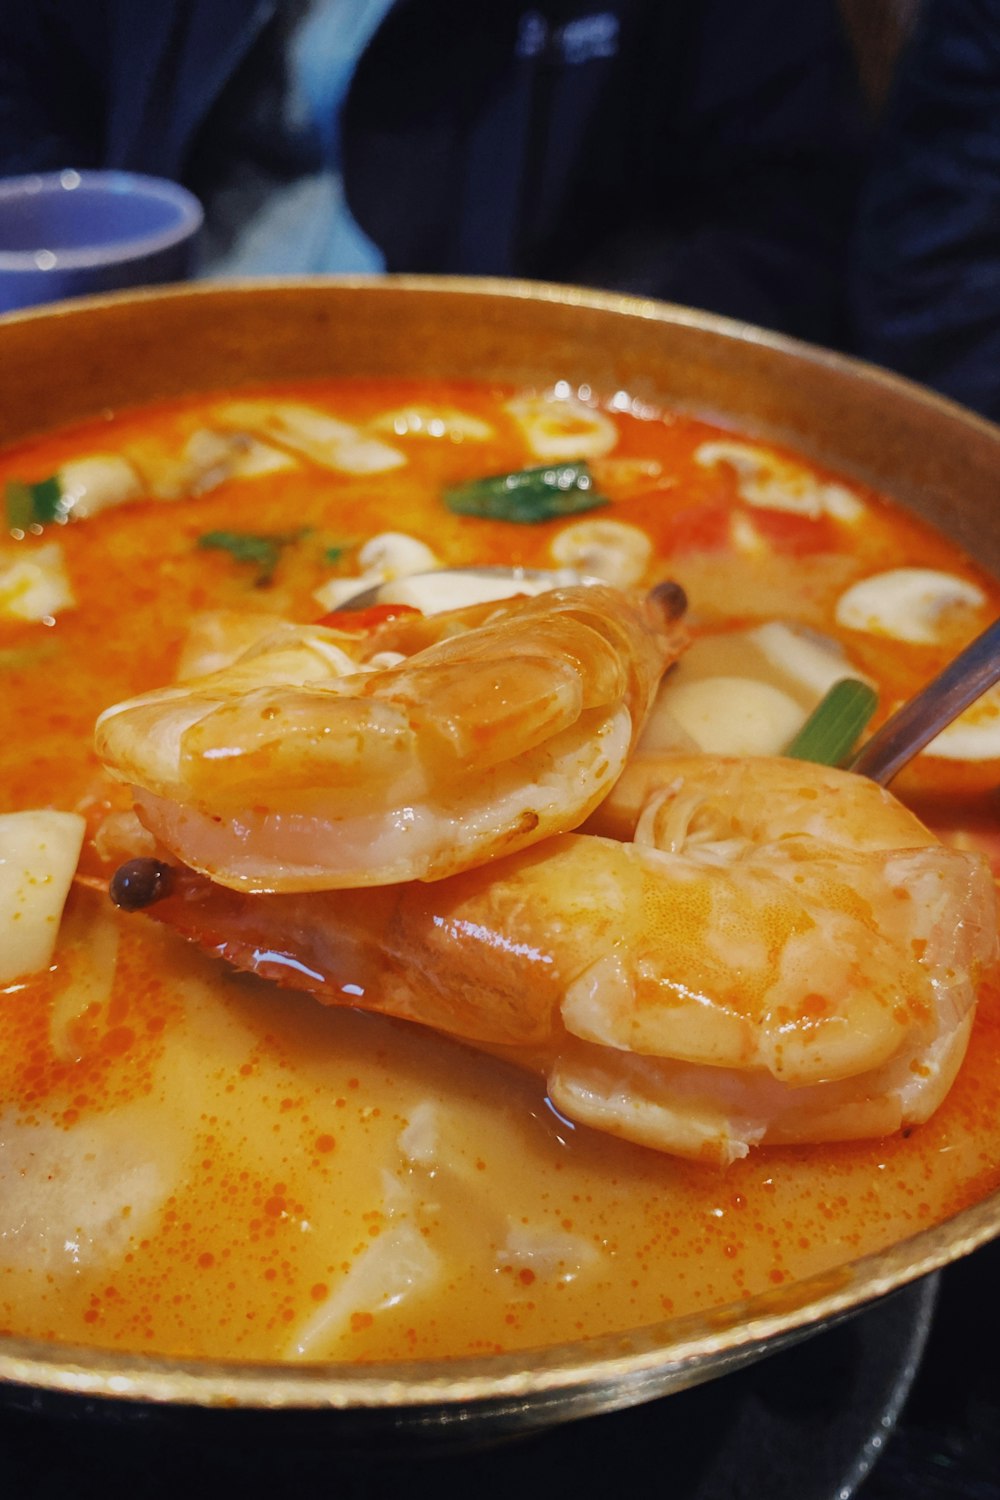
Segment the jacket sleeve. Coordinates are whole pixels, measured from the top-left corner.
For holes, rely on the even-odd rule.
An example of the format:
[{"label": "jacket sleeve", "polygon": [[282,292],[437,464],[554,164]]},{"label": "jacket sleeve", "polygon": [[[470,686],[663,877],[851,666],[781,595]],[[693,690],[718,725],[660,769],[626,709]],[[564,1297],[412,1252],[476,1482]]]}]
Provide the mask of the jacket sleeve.
[{"label": "jacket sleeve", "polygon": [[898,68],[895,87],[861,203],[851,268],[851,297],[857,352],[919,381],[994,418],[1000,418],[1000,0],[929,0]]},{"label": "jacket sleeve", "polygon": [[90,27],[97,34],[103,7],[100,0],[87,7],[71,4],[53,5],[50,0],[32,0],[28,3],[0,0],[0,175],[12,175],[50,169],[99,165],[103,124],[103,102],[87,56],[73,42],[73,20],[82,9],[88,12]]}]

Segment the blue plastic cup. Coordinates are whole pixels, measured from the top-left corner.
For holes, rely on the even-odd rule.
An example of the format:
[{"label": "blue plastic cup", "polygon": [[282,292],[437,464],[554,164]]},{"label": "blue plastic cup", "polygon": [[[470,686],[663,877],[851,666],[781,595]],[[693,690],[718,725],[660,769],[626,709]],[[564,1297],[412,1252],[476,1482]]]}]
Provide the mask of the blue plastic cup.
[{"label": "blue plastic cup", "polygon": [[67,170],[0,180],[0,312],[70,297],[184,279],[192,273],[197,236],[203,221],[203,209],[195,196],[174,182],[126,172]]}]

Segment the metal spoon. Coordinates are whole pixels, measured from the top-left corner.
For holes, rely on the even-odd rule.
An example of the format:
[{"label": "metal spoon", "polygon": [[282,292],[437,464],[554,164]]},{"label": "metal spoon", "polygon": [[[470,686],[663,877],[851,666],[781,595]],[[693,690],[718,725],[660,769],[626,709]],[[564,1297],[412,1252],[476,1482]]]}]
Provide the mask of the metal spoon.
[{"label": "metal spoon", "polygon": [[[422,571],[398,579],[377,583],[364,589],[344,600],[336,607],[335,613],[367,608],[382,601],[393,602],[392,589],[418,578],[440,578],[449,575],[480,579],[487,585],[496,583],[498,600],[508,593],[522,592],[526,594],[540,593],[555,587],[599,583],[604,581],[569,568],[552,570],[503,565],[471,565]],[[479,597],[490,598],[488,593]]]},{"label": "metal spoon", "polygon": [[[514,594],[537,595],[560,587],[605,585],[607,581],[598,576],[585,574],[569,567],[552,570],[502,565],[475,565],[423,571],[373,585],[342,601],[331,613],[348,612],[367,608],[380,602],[402,602],[392,594],[395,589],[420,579],[438,579],[448,574],[476,581],[469,599],[449,602],[447,608],[455,608],[461,603],[477,603],[505,599]],[[664,579],[647,590],[647,601],[655,606],[665,627],[680,620],[687,610],[688,602],[682,586],[670,579]]]},{"label": "metal spoon", "polygon": [[887,785],[900,769],[961,713],[1000,680],[1000,620],[997,620],[960,653],[943,671],[891,716],[848,763],[847,769],[865,776],[881,785]]}]

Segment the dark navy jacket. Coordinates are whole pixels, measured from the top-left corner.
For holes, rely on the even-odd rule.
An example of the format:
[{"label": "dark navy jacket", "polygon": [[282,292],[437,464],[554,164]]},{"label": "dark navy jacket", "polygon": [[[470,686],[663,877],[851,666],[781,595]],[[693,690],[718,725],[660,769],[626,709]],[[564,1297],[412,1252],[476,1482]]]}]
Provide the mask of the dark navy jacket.
[{"label": "dark navy jacket", "polygon": [[[840,338],[845,254],[863,134],[854,78],[833,0],[487,0],[398,0],[362,57],[344,110],[342,152],[348,201],[357,220],[385,252],[388,269],[520,275],[615,287],[673,298],[830,343]],[[274,56],[269,29],[278,0],[0,0],[0,173],[64,166],[109,165],[179,178],[197,191],[210,161],[213,120]]]},{"label": "dark navy jacket", "polygon": [[853,310],[857,349],[868,357],[923,382],[995,419],[1000,419],[1000,0],[926,0],[910,44],[897,66],[896,81],[860,209],[853,268]]}]

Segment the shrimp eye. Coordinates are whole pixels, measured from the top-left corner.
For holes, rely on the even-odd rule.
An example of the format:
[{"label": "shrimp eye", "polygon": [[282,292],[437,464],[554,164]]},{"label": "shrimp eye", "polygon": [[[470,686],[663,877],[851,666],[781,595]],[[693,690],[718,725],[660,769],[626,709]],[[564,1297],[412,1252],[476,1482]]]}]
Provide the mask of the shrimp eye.
[{"label": "shrimp eye", "polygon": [[682,618],[688,607],[687,596],[682,586],[674,580],[664,580],[657,584],[649,591],[648,598],[649,602],[660,610],[665,624],[673,623]]},{"label": "shrimp eye", "polygon": [[129,861],[119,867],[110,881],[109,892],[111,899],[119,908],[129,911],[143,909],[169,894],[173,877],[170,867],[152,858],[140,857]]}]

